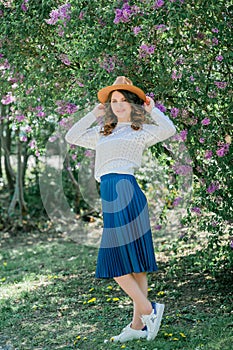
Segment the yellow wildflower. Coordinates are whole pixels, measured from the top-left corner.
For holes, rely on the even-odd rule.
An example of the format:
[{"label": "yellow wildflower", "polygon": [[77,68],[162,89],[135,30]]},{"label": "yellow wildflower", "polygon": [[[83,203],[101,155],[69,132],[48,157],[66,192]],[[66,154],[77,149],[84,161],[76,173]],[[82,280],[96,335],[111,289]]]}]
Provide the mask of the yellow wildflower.
[{"label": "yellow wildflower", "polygon": [[184,333],[180,332],[179,335],[180,333],[181,337],[186,338],[186,335]]},{"label": "yellow wildflower", "polygon": [[157,296],[164,296],[165,294],[165,292],[163,291],[159,291],[157,294]]},{"label": "yellow wildflower", "polygon": [[106,289],[112,290],[114,288],[110,285],[106,287],[108,288]]},{"label": "yellow wildflower", "polygon": [[120,300],[119,299],[118,297],[115,297],[111,300],[116,301]]},{"label": "yellow wildflower", "polygon": [[126,345],[124,343],[121,347],[122,349],[126,348]]},{"label": "yellow wildflower", "polygon": [[95,296],[94,298],[88,300],[88,303],[92,303],[96,301],[96,300]]},{"label": "yellow wildflower", "polygon": [[81,336],[80,335],[75,338],[77,339],[81,339]]},{"label": "yellow wildflower", "polygon": [[88,290],[90,291],[88,292],[92,292],[94,289],[94,288],[92,288]]},{"label": "yellow wildflower", "polygon": [[180,340],[178,338],[173,338],[172,340],[176,341]]},{"label": "yellow wildflower", "polygon": [[109,298],[108,297],[107,302],[111,301],[111,298]]}]

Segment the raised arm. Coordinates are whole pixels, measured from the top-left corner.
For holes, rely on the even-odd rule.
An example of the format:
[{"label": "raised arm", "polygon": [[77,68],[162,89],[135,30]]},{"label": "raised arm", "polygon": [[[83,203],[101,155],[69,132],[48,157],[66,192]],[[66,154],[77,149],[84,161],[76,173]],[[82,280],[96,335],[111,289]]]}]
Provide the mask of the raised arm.
[{"label": "raised arm", "polygon": [[148,133],[148,137],[146,142],[146,146],[149,147],[156,143],[163,141],[167,139],[176,133],[176,128],[171,119],[157,108],[156,108],[152,102],[151,103],[151,111],[148,106],[148,112],[150,112],[151,117],[153,121],[154,121],[156,125],[150,124],[144,124],[145,128]]},{"label": "raised arm", "polygon": [[87,148],[91,149],[95,149],[96,145],[97,142],[100,136],[99,131],[100,133],[100,128],[101,127],[97,126],[91,128],[91,125],[95,122],[97,117],[102,113],[101,110],[102,109],[100,105],[98,105],[90,112],[72,126],[65,136],[65,138],[68,143],[78,145]]}]

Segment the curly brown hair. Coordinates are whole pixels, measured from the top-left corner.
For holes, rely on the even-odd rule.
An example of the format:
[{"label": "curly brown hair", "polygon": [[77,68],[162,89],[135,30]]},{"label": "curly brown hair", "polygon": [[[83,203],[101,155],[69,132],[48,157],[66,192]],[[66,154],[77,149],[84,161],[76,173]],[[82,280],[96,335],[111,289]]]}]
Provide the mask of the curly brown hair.
[{"label": "curly brown hair", "polygon": [[[142,128],[142,124],[147,122],[146,117],[147,113],[143,107],[144,101],[141,99],[135,94],[131,92],[124,90],[116,90],[118,91],[123,94],[123,95],[128,102],[131,103],[132,107],[131,116],[131,123],[132,121],[131,128],[134,130],[139,130]],[[105,123],[103,127],[100,132],[101,133],[106,136],[107,136],[112,133],[113,130],[116,126],[118,121],[117,117],[113,112],[111,106],[111,100],[112,94],[115,90],[109,94],[106,104],[105,115]]]}]

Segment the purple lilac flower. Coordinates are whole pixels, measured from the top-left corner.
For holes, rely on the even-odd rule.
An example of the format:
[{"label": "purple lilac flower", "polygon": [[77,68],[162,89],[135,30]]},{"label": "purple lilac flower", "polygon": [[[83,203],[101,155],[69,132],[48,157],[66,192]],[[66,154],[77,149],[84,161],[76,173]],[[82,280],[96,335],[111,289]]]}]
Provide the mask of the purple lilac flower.
[{"label": "purple lilac flower", "polygon": [[205,142],[205,138],[200,138],[199,141],[200,143],[204,143]]},{"label": "purple lilac flower", "polygon": [[178,74],[177,70],[173,70],[172,75],[172,80],[177,80],[182,78],[182,73],[181,72],[179,73]]},{"label": "purple lilac flower", "polygon": [[212,157],[213,153],[211,150],[207,150],[205,153],[204,158],[206,159],[210,159]]},{"label": "purple lilac flower", "polygon": [[151,97],[153,100],[155,96],[156,95],[152,92],[151,92],[146,95],[150,97]]},{"label": "purple lilac flower", "polygon": [[69,66],[71,63],[71,62],[66,54],[61,54],[59,57],[64,64]]},{"label": "purple lilac flower", "polygon": [[79,81],[77,81],[77,85],[80,87],[84,87],[84,84]]},{"label": "purple lilac flower", "polygon": [[58,36],[63,37],[65,32],[62,26],[60,24],[57,30],[57,32]]},{"label": "purple lilac flower", "polygon": [[184,141],[187,139],[188,130],[186,129],[185,129],[181,131],[179,135],[181,140]]},{"label": "purple lilac flower", "polygon": [[9,92],[5,97],[4,95],[2,99],[1,100],[1,101],[3,105],[7,105],[16,101],[16,97],[11,94],[13,93]]},{"label": "purple lilac flower", "polygon": [[66,21],[69,21],[71,17],[70,16],[71,9],[71,4],[67,3],[59,7],[55,10],[52,10],[49,15],[50,17],[50,18],[45,20],[47,24],[54,25],[60,20],[62,20],[64,25],[65,25]]},{"label": "purple lilac flower", "polygon": [[84,11],[81,11],[79,15],[79,19],[82,20],[84,19]]},{"label": "purple lilac flower", "polygon": [[198,213],[196,214],[201,214],[201,209],[200,208],[195,206],[196,207],[192,207],[191,210],[193,212]]},{"label": "purple lilac flower", "polygon": [[192,74],[189,78],[191,82],[192,80],[192,83],[195,79]]},{"label": "purple lilac flower", "polygon": [[218,45],[219,42],[217,38],[215,36],[212,40],[212,44],[214,45]]},{"label": "purple lilac flower", "polygon": [[185,176],[191,173],[192,171],[192,166],[179,164],[180,163],[175,163],[177,164],[173,165],[173,169],[176,174],[183,176]]},{"label": "purple lilac flower", "polygon": [[22,122],[25,118],[25,116],[23,115],[16,115],[15,117],[18,122]]},{"label": "purple lilac flower", "polygon": [[46,115],[46,113],[42,111],[39,111],[37,114],[38,117],[45,117]]},{"label": "purple lilac flower", "polygon": [[216,61],[222,62],[221,61],[223,60],[223,56],[222,55],[218,55],[217,57],[216,55]]},{"label": "purple lilac flower", "polygon": [[208,186],[207,191],[207,192],[211,194],[212,193],[213,193],[217,190],[219,189],[219,183],[217,182],[213,182]]},{"label": "purple lilac flower", "polygon": [[57,113],[62,115],[67,114],[72,114],[76,112],[77,112],[78,108],[74,103],[67,102],[62,100],[63,101],[58,101],[55,103],[59,106],[58,107],[56,110]]},{"label": "purple lilac flower", "polygon": [[51,142],[51,143],[56,141],[58,137],[57,133],[56,135],[53,135],[49,137],[48,141]]},{"label": "purple lilac flower", "polygon": [[130,6],[127,1],[121,9],[116,9],[115,11],[115,15],[114,24],[117,24],[121,22],[124,23],[129,22],[132,15],[138,12],[139,10],[137,6]]},{"label": "purple lilac flower", "polygon": [[204,118],[201,122],[202,125],[209,125],[210,123],[210,119],[208,118]]},{"label": "purple lilac flower", "polygon": [[20,138],[20,141],[25,142],[27,142],[28,139],[26,135],[22,135]]},{"label": "purple lilac flower", "polygon": [[25,127],[25,132],[28,133],[30,133],[32,131],[32,127],[28,125]]},{"label": "purple lilac flower", "polygon": [[162,7],[164,5],[164,1],[162,0],[157,0],[155,4],[154,3],[154,8],[158,8],[157,9]]},{"label": "purple lilac flower", "polygon": [[181,197],[176,197],[173,202],[173,204],[172,202],[173,206],[177,206],[182,202],[183,198]]},{"label": "purple lilac flower", "polygon": [[22,4],[21,3],[21,8],[25,13],[28,9],[29,8],[25,5],[28,3],[28,0],[24,0]]},{"label": "purple lilac flower", "polygon": [[138,34],[141,30],[141,26],[137,26],[133,28],[134,35],[138,35]]},{"label": "purple lilac flower", "polygon": [[230,242],[230,248],[233,249],[233,238]]},{"label": "purple lilac flower", "polygon": [[116,56],[114,56],[106,55],[103,60],[100,64],[100,67],[104,69],[109,73],[113,71],[115,68],[116,64],[116,60],[117,60]]},{"label": "purple lilac flower", "polygon": [[155,28],[157,30],[161,32],[163,32],[167,30],[168,29],[166,25],[162,24],[158,24],[160,25],[156,25]]},{"label": "purple lilac flower", "polygon": [[36,147],[36,143],[35,139],[34,139],[30,141],[29,146],[31,149],[35,149]]},{"label": "purple lilac flower", "polygon": [[140,58],[144,58],[148,56],[149,55],[153,54],[155,50],[155,45],[147,46],[149,45],[143,44],[142,44],[139,49],[140,49]]},{"label": "purple lilac flower", "polygon": [[218,33],[220,31],[216,28],[212,28],[212,32],[214,33]]},{"label": "purple lilac flower", "polygon": [[85,156],[91,158],[93,156],[93,152],[90,150],[86,150],[84,153]]},{"label": "purple lilac flower", "polygon": [[223,157],[224,156],[228,153],[229,149],[229,145],[230,146],[227,142],[226,144],[223,144],[222,147],[219,148],[216,152],[216,153],[219,157]]},{"label": "purple lilac flower", "polygon": [[172,109],[171,107],[171,112],[170,112],[172,117],[175,118],[178,116],[179,112],[179,108],[173,107]]},{"label": "purple lilac flower", "polygon": [[161,112],[165,113],[166,112],[166,108],[161,102],[157,101],[155,104],[155,108],[156,106]]},{"label": "purple lilac flower", "polygon": [[226,86],[229,84],[226,82],[221,82],[215,81],[214,83],[219,89],[223,89],[227,87]]}]

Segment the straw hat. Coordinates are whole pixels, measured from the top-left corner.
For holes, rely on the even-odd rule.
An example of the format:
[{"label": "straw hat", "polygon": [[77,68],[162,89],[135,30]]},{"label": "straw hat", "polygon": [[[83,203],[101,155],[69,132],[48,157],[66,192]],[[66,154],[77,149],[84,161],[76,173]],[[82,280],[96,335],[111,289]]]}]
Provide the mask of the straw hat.
[{"label": "straw hat", "polygon": [[105,87],[98,91],[98,98],[101,103],[105,103],[107,100],[109,95],[112,91],[119,90],[126,90],[131,92],[135,94],[144,101],[146,101],[146,96],[144,92],[139,88],[133,85],[132,81],[124,76],[120,76],[114,81],[113,85]]}]

